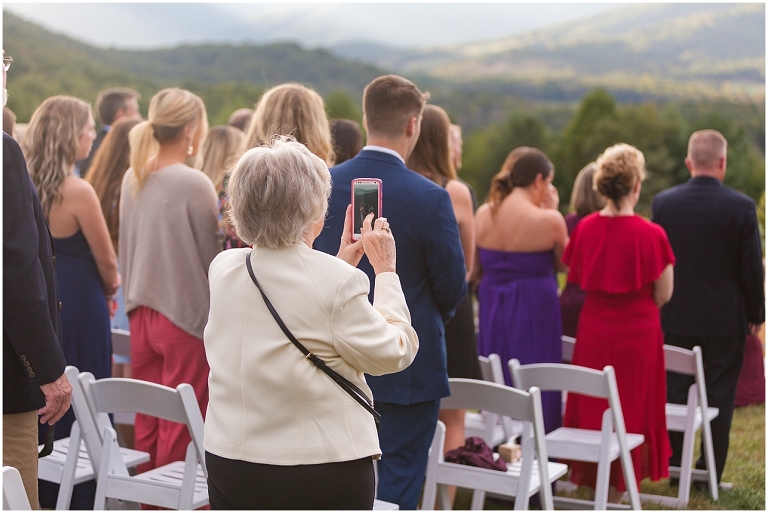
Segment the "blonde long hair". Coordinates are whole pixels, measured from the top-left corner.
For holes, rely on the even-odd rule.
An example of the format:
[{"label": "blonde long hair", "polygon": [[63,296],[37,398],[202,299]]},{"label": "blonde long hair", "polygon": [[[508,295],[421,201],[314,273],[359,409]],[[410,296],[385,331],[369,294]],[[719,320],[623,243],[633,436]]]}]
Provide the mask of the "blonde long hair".
[{"label": "blonde long hair", "polygon": [[330,124],[325,109],[323,99],[317,92],[299,84],[285,83],[266,91],[257,104],[248,128],[246,148],[252,148],[269,142],[277,132],[285,136],[287,131],[298,141],[303,144],[313,153],[325,161],[330,166],[335,162],[335,156],[331,140]]},{"label": "blonde long hair", "polygon": [[61,199],[61,188],[66,177],[73,172],[79,146],[79,139],[89,120],[93,117],[90,105],[79,99],[67,96],[53,96],[45,100],[33,113],[22,146],[30,175],[35,186],[44,212],[47,217],[53,204]]},{"label": "blonde long hair", "polygon": [[[148,114],[148,120],[140,123],[131,130],[129,137],[131,150],[130,155],[130,165],[133,170],[138,187],[141,188],[148,175],[155,170],[150,168],[149,161],[158,154],[160,143],[172,141],[178,137],[187,124],[192,123],[196,124],[196,132],[192,140],[194,145],[198,144],[205,136],[208,130],[207,116],[204,104],[200,97],[188,91],[178,88],[168,88],[160,91],[151,98]],[[193,146],[193,154],[197,152],[198,148]]]},{"label": "blonde long hair", "polygon": [[244,150],[245,134],[236,127],[225,125],[212,127],[206,138],[201,151],[203,163],[201,169],[211,180],[218,191],[221,187],[224,178],[234,167]]}]

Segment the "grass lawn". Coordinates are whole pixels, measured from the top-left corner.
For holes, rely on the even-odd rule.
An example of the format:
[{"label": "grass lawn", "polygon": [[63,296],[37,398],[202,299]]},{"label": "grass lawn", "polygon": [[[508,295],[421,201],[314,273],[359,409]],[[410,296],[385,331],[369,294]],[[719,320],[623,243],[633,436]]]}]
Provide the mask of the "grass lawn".
[{"label": "grass lawn", "polygon": [[[766,462],[765,455],[765,404],[739,408],[735,410],[731,432],[729,453],[722,480],[734,484],[733,490],[721,490],[719,500],[715,503],[707,493],[693,488],[690,500],[686,509],[697,510],[758,510],[765,511]],[[641,484],[641,492],[662,495],[677,496],[677,488],[670,488],[667,479],[655,483],[645,479]],[[454,509],[469,509],[471,498],[471,491],[458,489]],[[485,503],[485,509],[512,509],[514,503],[489,499]],[[643,509],[662,510],[669,508],[649,503],[643,503]],[[586,489],[581,488],[574,496],[587,499]],[[697,436],[695,460],[698,456],[699,440]]]}]

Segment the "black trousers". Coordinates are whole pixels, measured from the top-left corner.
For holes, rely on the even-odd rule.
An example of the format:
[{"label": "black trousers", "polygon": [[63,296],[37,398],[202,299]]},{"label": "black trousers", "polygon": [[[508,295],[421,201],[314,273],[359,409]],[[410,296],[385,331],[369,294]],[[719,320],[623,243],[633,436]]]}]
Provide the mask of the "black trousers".
[{"label": "black trousers", "polygon": [[211,510],[284,510],[289,509],[312,510],[329,509],[352,510],[372,510],[375,491],[373,460],[369,457],[351,461],[309,465],[285,466],[261,464],[224,458],[205,452]]},{"label": "black trousers", "polygon": [[[736,388],[743,361],[745,342],[745,336],[722,338],[706,338],[686,337],[665,333],[665,343],[690,350],[696,345],[701,346],[709,407],[719,407],[719,414],[711,423],[711,428],[717,479],[719,484],[725,466],[729,444],[729,435],[733,416]],[[687,400],[688,388],[695,382],[693,377],[667,372],[667,399],[669,403],[685,404]],[[669,432],[673,453],[669,465],[680,466],[682,451],[683,433]],[[702,445],[696,467],[702,469],[706,468]]]}]

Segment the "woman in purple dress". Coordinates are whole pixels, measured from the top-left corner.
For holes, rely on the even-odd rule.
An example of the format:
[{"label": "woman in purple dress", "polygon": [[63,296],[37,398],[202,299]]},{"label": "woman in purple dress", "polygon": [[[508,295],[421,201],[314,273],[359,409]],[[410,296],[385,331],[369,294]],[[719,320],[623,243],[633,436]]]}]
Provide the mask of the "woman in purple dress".
[{"label": "woman in purple dress", "polygon": [[[556,208],[543,208],[542,203],[557,204],[552,199],[557,194],[552,185],[554,168],[547,156],[536,148],[521,147],[512,151],[493,180],[487,202],[476,213],[477,256],[474,260],[471,282],[479,285],[479,352],[483,355],[497,353],[501,357],[506,384],[512,385],[506,362],[515,357],[523,364],[547,362],[561,362],[562,357],[560,312],[555,271],[566,271],[561,259],[568,238],[565,220]],[[542,393],[545,428],[547,433],[561,425],[562,402],[559,392]]]},{"label": "woman in purple dress", "polygon": [[[565,216],[569,237],[578,223],[587,215],[600,210],[605,206],[605,200],[596,190],[593,185],[593,177],[597,166],[593,162],[586,165],[578,174],[574,182],[571,198],[570,207],[571,212]],[[568,282],[560,296],[560,304],[563,330],[562,334],[571,337],[575,337],[579,318],[586,294],[577,284]]]}]

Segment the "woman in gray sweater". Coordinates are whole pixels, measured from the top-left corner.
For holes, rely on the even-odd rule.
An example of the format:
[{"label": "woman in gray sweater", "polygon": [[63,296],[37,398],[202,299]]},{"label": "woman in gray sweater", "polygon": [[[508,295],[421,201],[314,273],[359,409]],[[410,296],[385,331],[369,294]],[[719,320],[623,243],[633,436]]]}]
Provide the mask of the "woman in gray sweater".
[{"label": "woman in gray sweater", "polygon": [[[217,194],[209,178],[200,171],[184,164],[187,157],[197,154],[208,127],[204,105],[199,97],[185,90],[173,88],[160,91],[151,100],[148,119],[133,128],[130,134],[131,166],[123,178],[120,209],[119,259],[123,267],[125,303],[130,322],[133,377],[175,388],[179,383],[190,383],[194,388],[201,410],[205,414],[208,401],[208,367],[202,338],[209,310],[208,267],[221,248],[217,223]],[[183,459],[190,438],[185,426],[139,415],[135,424],[135,449],[150,452],[151,459],[141,471]]]}]

